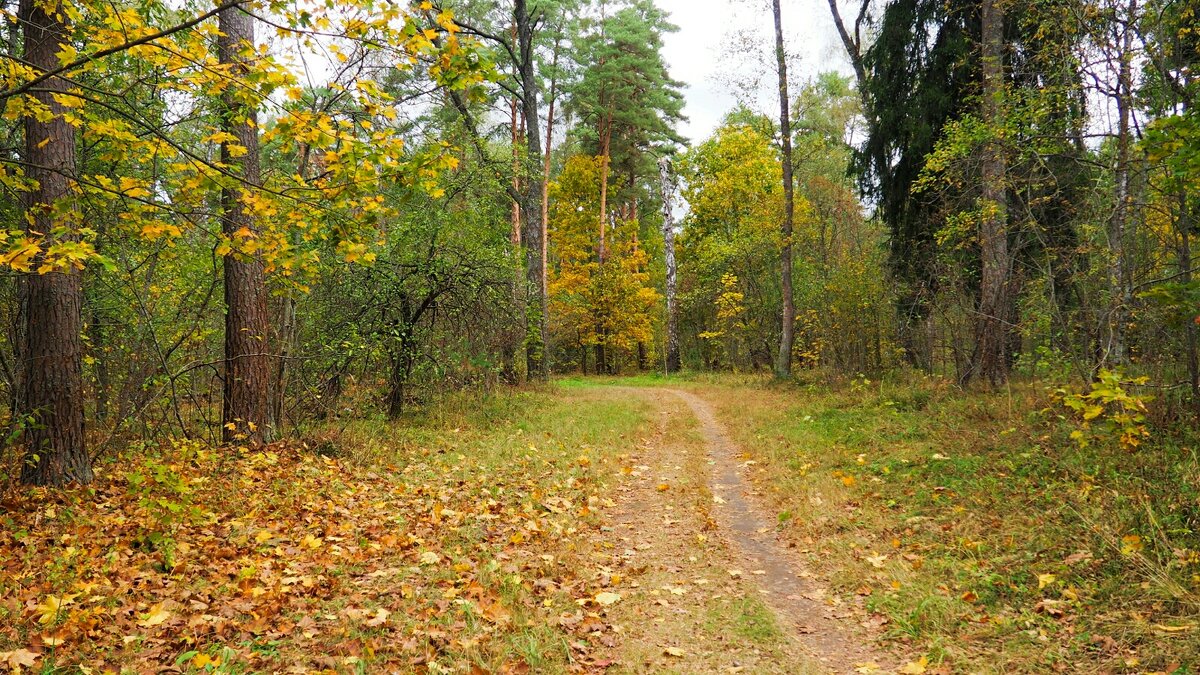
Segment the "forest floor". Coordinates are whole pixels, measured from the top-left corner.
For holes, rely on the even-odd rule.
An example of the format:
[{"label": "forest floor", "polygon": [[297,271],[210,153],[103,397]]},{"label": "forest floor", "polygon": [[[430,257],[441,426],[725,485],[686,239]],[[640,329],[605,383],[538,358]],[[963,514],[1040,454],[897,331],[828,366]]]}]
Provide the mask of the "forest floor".
[{"label": "forest floor", "polygon": [[1037,415],[1045,397],[1033,388],[968,396],[934,383],[772,386],[756,378],[647,379],[563,379],[544,389],[458,396],[398,424],[366,419],[311,428],[305,440],[256,449],[214,449],[192,441],[148,445],[103,459],[95,485],[56,492],[8,488],[0,497],[0,665],[37,672],[778,672],[1197,672],[1200,559],[1193,524],[1200,467],[1190,447],[1162,442],[1134,457],[1066,444],[1068,430]]}]

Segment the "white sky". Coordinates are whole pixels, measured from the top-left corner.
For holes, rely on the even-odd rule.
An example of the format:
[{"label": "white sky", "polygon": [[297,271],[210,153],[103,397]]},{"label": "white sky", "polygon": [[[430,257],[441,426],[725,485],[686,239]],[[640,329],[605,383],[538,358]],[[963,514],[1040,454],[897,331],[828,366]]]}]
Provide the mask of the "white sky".
[{"label": "white sky", "polygon": [[[695,143],[707,138],[723,117],[740,99],[756,110],[778,115],[774,61],[774,31],[770,0],[655,0],[656,5],[670,13],[670,20],[681,30],[665,36],[664,54],[672,77],[686,84],[684,113],[689,119],[679,131]],[[781,9],[786,50],[789,56],[789,93],[794,95],[799,85],[825,70],[849,71],[848,62],[832,21],[827,0],[782,0]]]}]

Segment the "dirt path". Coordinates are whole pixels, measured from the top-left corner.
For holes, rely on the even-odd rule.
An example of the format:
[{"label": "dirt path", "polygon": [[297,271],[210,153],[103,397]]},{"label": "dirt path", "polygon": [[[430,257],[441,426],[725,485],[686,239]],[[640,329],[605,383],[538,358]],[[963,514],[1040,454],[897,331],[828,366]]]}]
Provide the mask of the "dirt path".
[{"label": "dirt path", "polygon": [[668,390],[685,401],[699,422],[707,446],[711,472],[710,485],[714,498],[716,520],[734,548],[748,563],[765,598],[780,619],[789,624],[804,650],[833,672],[853,672],[872,663],[882,670],[893,670],[897,667],[892,657],[872,645],[874,638],[854,622],[860,613],[830,603],[825,590],[776,536],[776,520],[755,500],[753,487],[743,476],[744,463],[709,405],[695,394],[677,390]]},{"label": "dirt path", "polygon": [[636,440],[635,450],[628,456],[616,498],[619,505],[611,525],[596,543],[600,581],[623,598],[606,612],[620,638],[614,656],[619,672],[692,672],[815,673],[894,672],[894,659],[872,647],[873,640],[855,622],[864,616],[830,597],[774,535],[775,520],[755,503],[749,485],[742,476],[736,451],[707,403],[694,394],[670,389],[620,388],[620,394],[645,399],[653,406],[655,424],[647,436]]}]

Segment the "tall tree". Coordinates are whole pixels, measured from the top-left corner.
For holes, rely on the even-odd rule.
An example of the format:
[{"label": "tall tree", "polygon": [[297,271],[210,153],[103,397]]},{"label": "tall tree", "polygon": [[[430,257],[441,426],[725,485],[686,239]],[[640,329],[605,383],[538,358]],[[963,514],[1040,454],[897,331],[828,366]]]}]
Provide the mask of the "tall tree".
[{"label": "tall tree", "polygon": [[[27,459],[21,470],[22,483],[41,485],[60,485],[73,481],[90,483],[93,474],[84,439],[84,396],[82,374],[82,294],[81,271],[74,261],[47,264],[42,252],[34,261],[33,271],[22,276],[19,283],[25,321],[19,403],[27,417],[25,435]],[[26,197],[24,223],[29,236],[42,239],[46,248],[73,244],[78,241],[79,213],[72,201],[72,182],[75,170],[75,128],[64,116],[67,87],[65,79],[53,75],[42,82],[33,97],[49,114],[27,114],[24,120],[26,176],[35,184]],[[44,74],[61,66],[59,55],[69,43],[69,27],[66,9],[53,2],[22,0],[20,7],[26,63]]]},{"label": "tall tree", "polygon": [[[255,239],[259,227],[246,202],[246,186],[260,185],[258,123],[255,96],[236,86],[227,86],[221,97],[221,122],[225,135],[221,145],[221,159],[238,182],[222,188],[222,234],[236,244],[224,257],[225,337],[223,385],[223,436],[226,441],[257,443],[270,439],[274,421],[270,419],[269,390],[271,376],[268,341],[269,319],[263,262],[247,244]],[[249,73],[256,54],[254,42],[254,17],[241,7],[229,7],[219,13],[218,61],[233,79],[241,80]]]},{"label": "tall tree", "polygon": [[673,209],[675,184],[671,171],[670,160],[663,156],[659,161],[661,193],[663,216],[662,230],[664,245],[666,313],[665,338],[665,370],[667,374],[678,372],[681,367],[678,327],[677,290],[677,267],[675,245],[675,226]]},{"label": "tall tree", "polygon": [[979,230],[978,234],[981,259],[981,275],[975,327],[975,346],[971,365],[964,379],[978,377],[994,385],[1007,381],[1009,366],[1009,323],[1013,314],[1009,307],[1014,303],[1010,281],[1012,266],[1008,243],[1008,213],[1006,193],[1006,162],[1001,138],[1005,87],[1003,58],[1004,44],[1004,0],[983,0],[981,10],[981,65],[982,79],[980,117],[990,136],[982,147],[981,168],[982,197],[980,201]]},{"label": "tall tree", "polygon": [[789,118],[790,102],[789,98],[785,48],[784,46],[780,0],[773,0],[773,13],[775,32],[775,52],[777,69],[780,116],[781,159],[784,200],[784,209],[781,228],[782,240],[780,256],[780,269],[782,304],[781,340],[775,366],[775,376],[782,378],[790,376],[791,371],[795,324],[795,312],[792,277],[793,268],[792,253],[792,242],[795,208],[792,157],[792,132]]}]

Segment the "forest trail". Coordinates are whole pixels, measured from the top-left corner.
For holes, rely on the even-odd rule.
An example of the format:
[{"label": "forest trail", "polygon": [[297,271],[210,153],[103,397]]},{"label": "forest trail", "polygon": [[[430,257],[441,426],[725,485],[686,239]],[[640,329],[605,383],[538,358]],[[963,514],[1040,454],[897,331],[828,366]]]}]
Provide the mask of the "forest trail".
[{"label": "forest trail", "polygon": [[651,438],[642,439],[626,470],[612,527],[618,539],[611,553],[611,574],[627,574],[638,591],[613,617],[625,623],[625,640],[617,660],[625,671],[736,672],[819,673],[894,672],[896,659],[873,645],[874,640],[860,624],[862,612],[837,602],[775,535],[776,519],[755,499],[753,486],[743,477],[744,462],[708,403],[698,395],[676,389],[619,387],[621,393],[646,399],[654,408],[655,430]]}]

